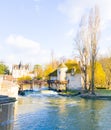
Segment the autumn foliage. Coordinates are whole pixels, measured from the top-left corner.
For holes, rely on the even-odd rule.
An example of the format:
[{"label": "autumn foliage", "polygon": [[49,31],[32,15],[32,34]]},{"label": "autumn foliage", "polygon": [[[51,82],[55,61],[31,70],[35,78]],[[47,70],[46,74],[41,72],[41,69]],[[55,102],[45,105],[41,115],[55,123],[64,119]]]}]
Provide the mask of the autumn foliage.
[{"label": "autumn foliage", "polygon": [[[96,62],[95,65],[95,79],[94,77],[95,83],[95,87],[98,88],[105,88],[106,80],[106,75],[101,64],[98,62]],[[89,67],[89,72],[88,70],[89,75],[89,79],[91,79],[91,73],[90,68],[92,67]]]}]

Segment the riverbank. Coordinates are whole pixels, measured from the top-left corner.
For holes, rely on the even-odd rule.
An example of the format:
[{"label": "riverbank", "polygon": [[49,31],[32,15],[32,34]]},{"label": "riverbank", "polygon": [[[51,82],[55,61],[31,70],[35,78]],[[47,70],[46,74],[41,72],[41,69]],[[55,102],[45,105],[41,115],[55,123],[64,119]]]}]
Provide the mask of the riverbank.
[{"label": "riverbank", "polygon": [[70,90],[66,91],[59,92],[57,93],[61,96],[65,96],[69,97],[73,96],[77,96],[81,94],[81,91],[79,90]]},{"label": "riverbank", "polygon": [[96,89],[95,91],[95,95],[90,94],[92,93],[87,93],[82,90],[78,90],[68,91],[59,92],[59,95],[64,96],[70,97],[74,96],[78,96],[85,99],[96,99],[94,100],[98,99],[101,100],[99,99],[106,100],[111,100],[111,90],[105,90],[101,89],[100,91],[100,89]]},{"label": "riverbank", "polygon": [[104,100],[111,100],[111,96],[102,96],[89,94],[81,94],[80,97],[86,99],[92,99],[97,100],[95,99]]}]

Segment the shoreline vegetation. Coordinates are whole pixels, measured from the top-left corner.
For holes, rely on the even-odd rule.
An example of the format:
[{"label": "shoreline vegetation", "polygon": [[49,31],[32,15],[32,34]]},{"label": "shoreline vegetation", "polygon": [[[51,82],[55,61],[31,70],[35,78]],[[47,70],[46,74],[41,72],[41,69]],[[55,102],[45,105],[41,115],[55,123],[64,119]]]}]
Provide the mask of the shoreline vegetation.
[{"label": "shoreline vegetation", "polygon": [[73,90],[69,91],[71,90],[67,91],[59,92],[59,95],[63,96],[70,97],[78,96],[82,98],[87,99],[102,100],[111,100],[111,91],[106,89],[96,89],[95,91],[95,95],[90,93],[91,92],[86,92],[83,90]]}]

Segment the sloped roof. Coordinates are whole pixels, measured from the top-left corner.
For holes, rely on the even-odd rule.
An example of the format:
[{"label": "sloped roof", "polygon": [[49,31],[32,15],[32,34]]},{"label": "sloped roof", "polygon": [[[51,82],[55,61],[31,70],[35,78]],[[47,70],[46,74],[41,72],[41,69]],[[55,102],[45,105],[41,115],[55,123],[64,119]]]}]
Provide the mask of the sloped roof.
[{"label": "sloped roof", "polygon": [[49,76],[57,76],[57,68],[56,70],[49,74]]},{"label": "sloped roof", "polygon": [[67,66],[63,63],[62,63],[57,67],[60,68],[67,68]]},{"label": "sloped roof", "polygon": [[57,69],[60,68],[67,68],[69,69],[65,72],[67,73],[71,73],[74,68],[75,70],[75,74],[80,73],[80,70],[78,64],[72,64],[66,65],[63,63],[61,63],[56,70],[49,74],[49,76],[57,76]]}]

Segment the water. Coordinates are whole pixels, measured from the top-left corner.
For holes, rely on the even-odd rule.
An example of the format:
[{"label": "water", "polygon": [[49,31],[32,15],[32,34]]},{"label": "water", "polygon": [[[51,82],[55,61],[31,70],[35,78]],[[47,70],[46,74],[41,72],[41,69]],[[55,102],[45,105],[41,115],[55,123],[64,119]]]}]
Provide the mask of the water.
[{"label": "water", "polygon": [[91,100],[85,100],[78,97],[72,97],[74,98],[66,97],[62,97],[51,91],[51,93],[47,91],[46,93],[36,92],[23,97],[19,96],[18,102],[16,103],[15,108],[14,130],[111,130],[111,101],[103,100],[95,100],[97,101]]}]

